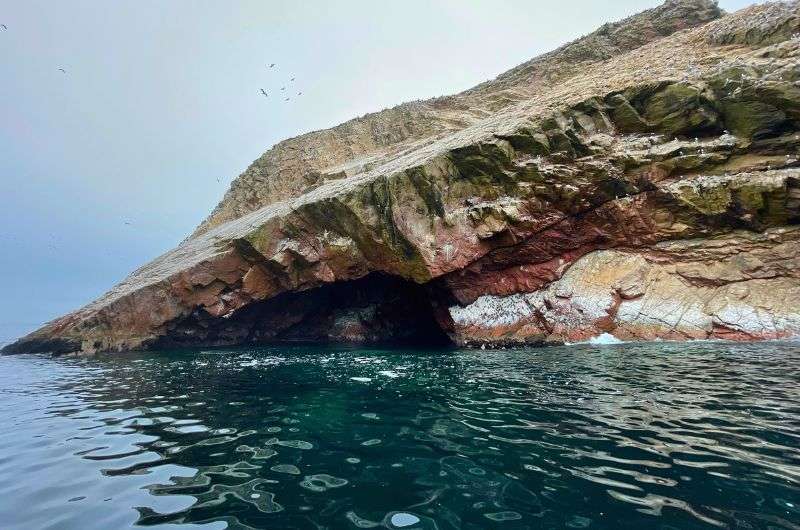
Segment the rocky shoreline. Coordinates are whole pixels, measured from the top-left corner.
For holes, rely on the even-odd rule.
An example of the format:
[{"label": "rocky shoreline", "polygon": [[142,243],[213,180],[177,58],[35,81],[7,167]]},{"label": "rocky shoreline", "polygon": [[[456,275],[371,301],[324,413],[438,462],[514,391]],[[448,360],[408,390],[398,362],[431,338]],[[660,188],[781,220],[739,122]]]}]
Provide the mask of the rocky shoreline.
[{"label": "rocky shoreline", "polygon": [[186,346],[224,346],[290,341],[377,343],[449,341],[457,345],[486,346],[576,342],[607,333],[623,340],[778,339],[800,335],[800,2],[769,3],[725,15],[709,0],[669,0],[662,6],[616,23],[456,96],[408,104],[276,145],[239,177],[212,215],[180,246],[139,269],[103,297],[4,348],[3,352],[87,353]]}]

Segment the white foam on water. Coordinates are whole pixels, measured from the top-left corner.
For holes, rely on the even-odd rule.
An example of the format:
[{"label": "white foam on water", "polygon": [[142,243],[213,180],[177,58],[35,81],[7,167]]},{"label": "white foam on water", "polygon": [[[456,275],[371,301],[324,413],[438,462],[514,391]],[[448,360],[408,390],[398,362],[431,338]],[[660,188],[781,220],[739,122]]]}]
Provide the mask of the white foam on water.
[{"label": "white foam on water", "polygon": [[597,345],[606,345],[621,344],[624,342],[613,335],[608,333],[603,333],[595,337],[589,338],[588,344]]},{"label": "white foam on water", "polygon": [[364,377],[351,377],[350,379],[354,381],[365,383],[373,381],[372,380],[372,378]]},{"label": "white foam on water", "polygon": [[624,342],[613,335],[608,333],[603,333],[595,337],[593,337],[586,341],[572,342],[565,342],[564,345],[566,346],[585,345],[610,345],[623,344]]}]

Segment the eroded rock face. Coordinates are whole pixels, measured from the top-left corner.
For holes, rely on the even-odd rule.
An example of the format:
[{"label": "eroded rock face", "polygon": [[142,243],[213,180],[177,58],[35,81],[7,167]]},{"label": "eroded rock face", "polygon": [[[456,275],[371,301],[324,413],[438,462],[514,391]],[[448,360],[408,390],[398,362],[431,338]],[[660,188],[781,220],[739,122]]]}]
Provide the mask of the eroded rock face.
[{"label": "eroded rock face", "polygon": [[7,347],[6,351],[93,352],[186,345],[232,345],[284,340],[379,342],[441,336],[436,327],[459,344],[536,343],[580,340],[608,331],[623,339],[774,338],[800,334],[797,224],[800,220],[800,19],[799,2],[767,4],[722,17],[714,3],[703,0],[670,0],[660,7],[612,25],[457,96],[402,106],[274,147],[240,177],[208,220],[183,244],[135,272],[100,299]]},{"label": "eroded rock face", "polygon": [[696,26],[718,18],[722,12],[712,0],[669,0],[662,5],[619,22],[606,24],[600,30],[525,63],[501,75],[496,79],[459,94],[403,104],[391,109],[365,115],[330,129],[314,132],[281,142],[266,152],[235,180],[223,199],[208,218],[199,226],[194,235],[273,203],[300,196],[326,183],[347,178],[382,164],[393,158],[472,125],[478,125],[488,116],[527,100],[546,89],[580,73],[584,66],[618,56],[680,30]]},{"label": "eroded rock face", "polygon": [[621,339],[649,340],[660,338],[676,340],[718,338],[743,340],[790,337],[800,333],[800,231],[794,227],[771,229],[763,233],[737,232],[707,239],[683,240],[656,244],[646,251],[598,250],[581,257],[557,280],[539,291],[505,296],[484,295],[465,307],[455,305],[450,308],[454,333],[460,342],[478,344],[500,340],[507,343],[575,342],[608,332]]}]

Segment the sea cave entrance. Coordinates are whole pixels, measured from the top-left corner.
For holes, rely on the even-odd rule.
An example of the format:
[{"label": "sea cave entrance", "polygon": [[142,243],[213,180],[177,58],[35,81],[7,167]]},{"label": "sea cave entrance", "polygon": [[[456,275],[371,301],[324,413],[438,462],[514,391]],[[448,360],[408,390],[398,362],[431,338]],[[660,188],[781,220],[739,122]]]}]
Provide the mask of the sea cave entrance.
[{"label": "sea cave entrance", "polygon": [[180,348],[206,346],[233,346],[283,344],[287,343],[380,345],[387,346],[444,347],[453,344],[440,322],[447,322],[446,314],[437,316],[437,298],[430,287],[385,274],[374,273],[360,279],[334,283],[306,291],[285,293],[265,301],[255,302],[238,310],[227,318],[215,318],[199,308],[188,317],[170,325],[165,335],[149,345],[148,349]]}]

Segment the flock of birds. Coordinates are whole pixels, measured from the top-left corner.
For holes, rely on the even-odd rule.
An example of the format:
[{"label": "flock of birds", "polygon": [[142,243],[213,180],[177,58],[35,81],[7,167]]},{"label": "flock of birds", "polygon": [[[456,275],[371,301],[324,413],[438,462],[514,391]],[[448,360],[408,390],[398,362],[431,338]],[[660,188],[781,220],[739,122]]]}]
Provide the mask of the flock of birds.
[{"label": "flock of birds", "polygon": [[[268,92],[264,88],[260,88],[260,92],[264,97],[268,98],[269,96]],[[276,66],[275,63],[270,63],[266,68],[272,69]],[[287,88],[286,86],[282,86],[280,90],[283,92],[285,92]],[[283,98],[286,102],[290,101],[291,96]],[[290,83],[293,83],[295,81],[295,77],[290,77]],[[297,92],[297,97],[302,96],[302,91]]]},{"label": "flock of birds", "polygon": [[[269,98],[269,93],[262,87],[259,92],[265,97]],[[3,24],[0,24],[0,30],[7,31],[8,29],[7,25]],[[57,68],[62,74],[66,74],[68,72],[62,67]],[[274,63],[270,63],[266,68],[272,69],[277,65]],[[125,220],[124,223],[127,226],[131,226],[133,223],[129,220]],[[287,86],[282,86],[280,90],[283,92],[286,92]],[[298,90],[296,97],[302,96],[303,92]],[[289,81],[291,83],[295,82],[296,77],[291,77]],[[291,95],[284,98],[286,102],[290,101]],[[221,178],[217,178],[217,183],[221,182]],[[56,247],[51,243],[50,247],[53,249]]]},{"label": "flock of birds", "polygon": [[[269,98],[269,93],[262,87],[259,92],[265,97]],[[7,25],[3,24],[0,24],[0,29],[3,31],[7,31],[8,29]],[[63,74],[67,73],[63,67],[59,67],[58,70]],[[272,69],[277,65],[274,63],[270,63],[267,68]],[[302,96],[304,92],[300,91],[296,93],[296,97]],[[285,92],[287,88],[286,86],[282,86],[280,90],[283,92]],[[290,101],[291,95],[284,98],[286,102]],[[293,83],[295,81],[295,77],[291,77],[289,81]]]}]

